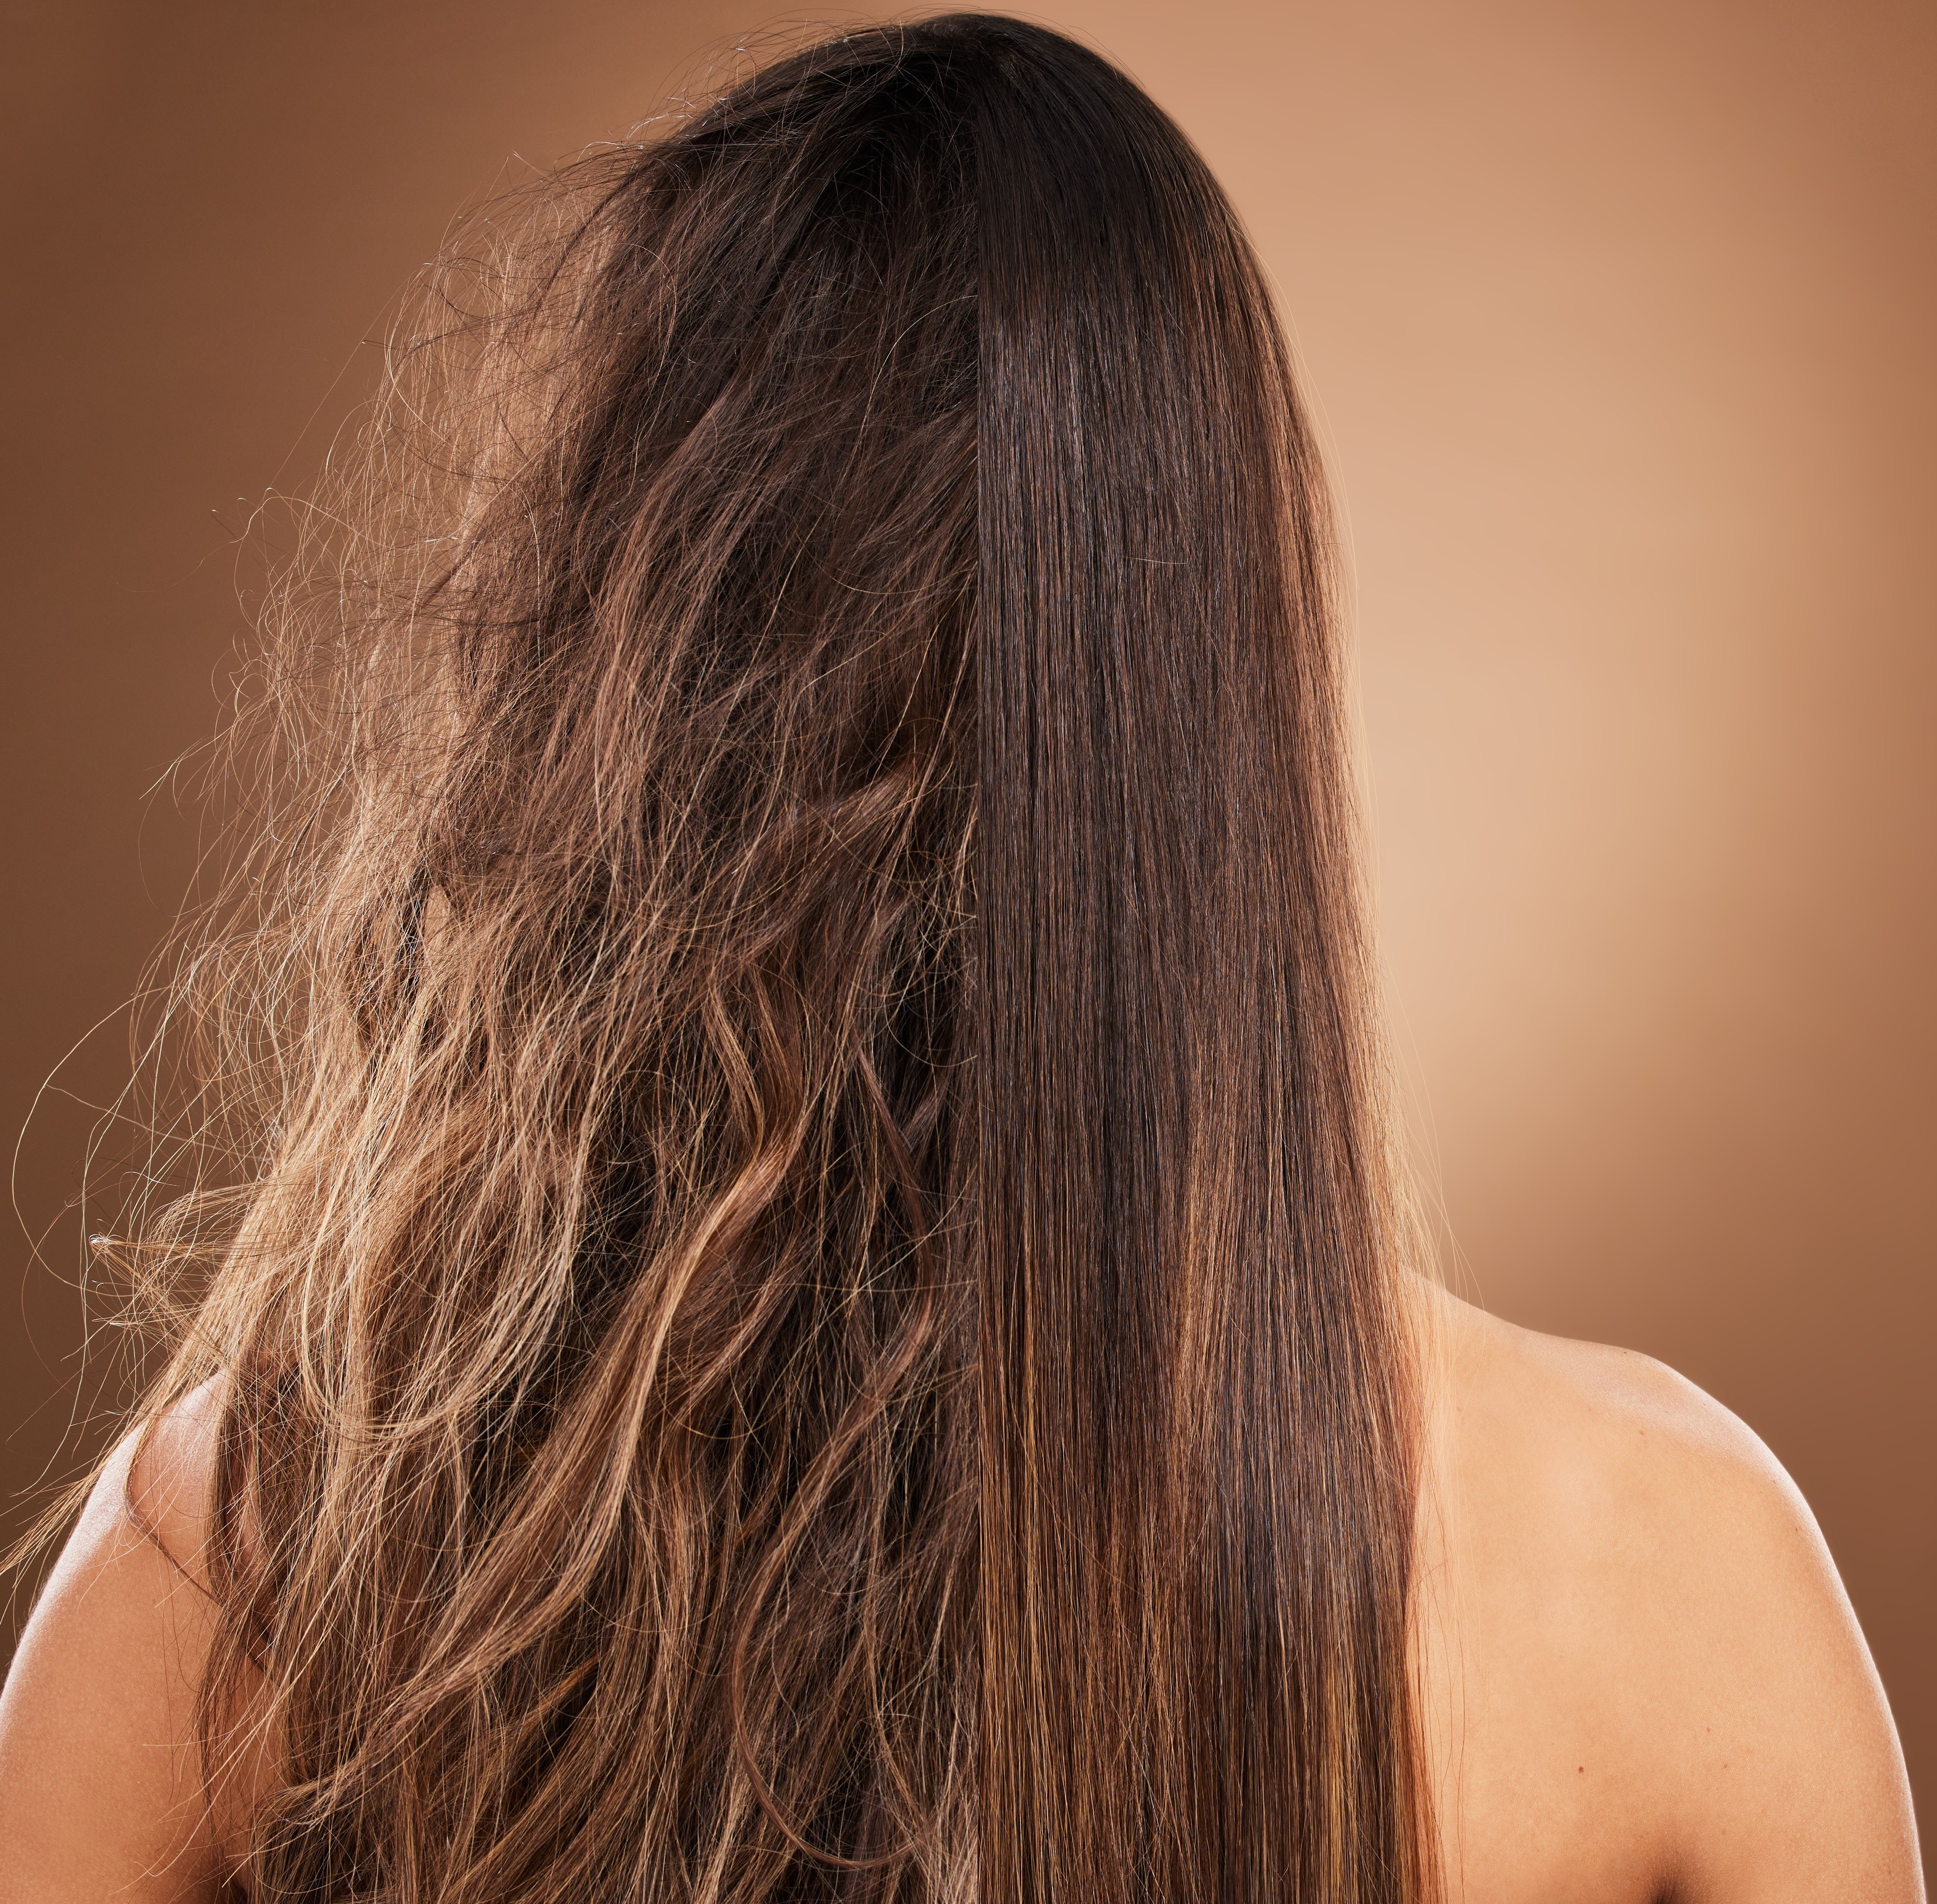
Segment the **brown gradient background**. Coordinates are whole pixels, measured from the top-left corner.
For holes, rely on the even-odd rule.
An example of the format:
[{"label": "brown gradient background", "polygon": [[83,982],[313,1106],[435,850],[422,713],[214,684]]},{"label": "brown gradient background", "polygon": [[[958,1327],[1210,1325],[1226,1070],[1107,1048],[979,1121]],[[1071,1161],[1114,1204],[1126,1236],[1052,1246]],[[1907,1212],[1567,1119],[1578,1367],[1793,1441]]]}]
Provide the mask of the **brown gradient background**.
[{"label": "brown gradient background", "polygon": [[[1348,517],[1387,960],[1420,1145],[1469,1286],[1514,1320],[1646,1349],[1682,1369],[1760,1431],[1813,1501],[1878,1656],[1928,1812],[1937,1790],[1932,1202],[1933,690],[1937,16],[1923,1],[1311,0],[1068,1],[1048,16],[1120,59],[1184,123],[1235,196],[1281,291]],[[775,17],[754,2],[101,5],[69,0],[11,22],[5,256],[4,1019],[0,1126],[10,1141],[63,1053],[124,998],[188,878],[194,826],[154,782],[214,725],[226,656],[241,630],[232,532],[268,485],[298,487],[375,365],[367,339],[458,203],[490,188],[512,152],[540,161],[631,124],[734,38]],[[97,1431],[75,1408],[79,1226],[69,1206],[89,1114],[120,1082],[125,1045],[112,1021],[68,1058],[26,1130],[0,1272],[0,1482],[8,1496],[71,1470]],[[32,1269],[26,1235],[49,1226],[46,1269]]]}]

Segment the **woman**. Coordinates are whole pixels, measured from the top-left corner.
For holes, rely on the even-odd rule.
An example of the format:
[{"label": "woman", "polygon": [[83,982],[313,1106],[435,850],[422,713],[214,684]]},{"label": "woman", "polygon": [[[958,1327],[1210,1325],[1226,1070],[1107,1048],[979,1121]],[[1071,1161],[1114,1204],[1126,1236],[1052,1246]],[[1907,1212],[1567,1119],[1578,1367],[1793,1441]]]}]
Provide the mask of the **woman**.
[{"label": "woman", "polygon": [[1902,1762],[1869,1660],[1806,1508],[1747,1430],[1657,1365],[1496,1325],[1420,1281],[1385,1124],[1353,856],[1322,485],[1265,287],[1229,208],[1184,138],[1122,75],[1041,29],[968,15],[847,35],[772,66],[668,135],[587,161],[546,195],[493,273],[493,304],[407,356],[335,592],[280,601],[264,690],[259,837],[188,984],[214,1035],[203,1078],[244,1146],[236,1190],[183,1199],[141,1241],[183,1317],[153,1401],[102,1476],[37,1609],[0,1709],[0,1869],[20,1896],[487,1899],[1911,1899],[1920,1893]]}]

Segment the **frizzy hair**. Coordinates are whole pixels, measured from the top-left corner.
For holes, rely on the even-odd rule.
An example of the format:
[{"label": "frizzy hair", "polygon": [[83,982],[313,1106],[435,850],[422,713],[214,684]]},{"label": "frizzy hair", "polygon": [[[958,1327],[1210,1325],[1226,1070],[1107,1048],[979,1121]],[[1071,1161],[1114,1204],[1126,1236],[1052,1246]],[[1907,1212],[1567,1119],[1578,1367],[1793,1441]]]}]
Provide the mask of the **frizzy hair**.
[{"label": "frizzy hair", "polygon": [[778,59],[669,127],[586,156],[480,225],[490,268],[447,260],[356,464],[328,494],[336,581],[273,599],[251,734],[257,826],[177,1008],[205,1038],[203,1085],[244,1138],[240,1188],[160,1212],[138,1249],[186,1305],[147,1415],[202,1382],[217,1384],[210,1575],[220,1610],[199,1716],[212,1761],[260,1727],[277,1773],[253,1818],[249,1875],[261,1900],[797,1900],[1396,1904],[1429,1894],[1430,1833],[1406,1648],[1417,1413],[1355,862],[1323,484],[1260,266],[1202,159],[1133,83],[1068,38],[1001,17],[963,15],[850,32]]}]

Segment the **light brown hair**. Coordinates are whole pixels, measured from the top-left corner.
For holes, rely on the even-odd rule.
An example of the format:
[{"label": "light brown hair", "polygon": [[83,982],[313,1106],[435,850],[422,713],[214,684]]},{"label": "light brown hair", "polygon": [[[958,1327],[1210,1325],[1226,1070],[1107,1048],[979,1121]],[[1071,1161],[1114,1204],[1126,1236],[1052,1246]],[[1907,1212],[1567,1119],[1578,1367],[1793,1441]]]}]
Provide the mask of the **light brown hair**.
[{"label": "light brown hair", "polygon": [[202,1714],[211,1753],[232,1749],[241,1675],[261,1669],[282,1763],[250,1853],[261,1899],[1361,1900],[1422,1896],[1428,1835],[1406,1662],[1415,1414],[1353,854],[1323,487],[1266,287],[1234,214],[1187,140],[1129,80],[1068,39],[1008,19],[962,16],[848,32],[774,63],[683,123],[569,167],[442,265],[359,462],[326,492],[332,584],[277,596],[251,717],[237,730],[256,829],[186,972],[175,1023],[193,1024],[240,1190],[185,1199],[150,1220],[140,1252],[181,1316],[155,1406],[220,1375],[212,1575],[223,1610]]}]

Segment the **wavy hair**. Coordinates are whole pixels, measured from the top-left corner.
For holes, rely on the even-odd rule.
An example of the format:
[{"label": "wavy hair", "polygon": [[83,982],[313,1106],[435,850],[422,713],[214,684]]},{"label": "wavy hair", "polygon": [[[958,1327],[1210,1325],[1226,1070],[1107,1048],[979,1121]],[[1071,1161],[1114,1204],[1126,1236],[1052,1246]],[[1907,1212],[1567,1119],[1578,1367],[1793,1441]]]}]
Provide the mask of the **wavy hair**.
[{"label": "wavy hair", "polygon": [[278,1769],[253,1818],[248,1875],[258,1899],[1084,1904],[1416,1900],[1429,1889],[1429,1826],[1407,1658],[1417,1405],[1357,873],[1323,484],[1261,270],[1226,199],[1180,131],[1122,73],[1064,37],[1001,17],[962,15],[848,32],[781,59],[643,141],[600,149],[480,222],[437,271],[356,463],[327,494],[335,565],[273,597],[247,743],[254,832],[184,985],[208,1092],[239,1138],[237,1189],[162,1211],[143,1242],[183,1318],[147,1412],[220,1375],[209,1568],[220,1611],[200,1718],[213,1757],[238,1749],[244,1681]]}]

